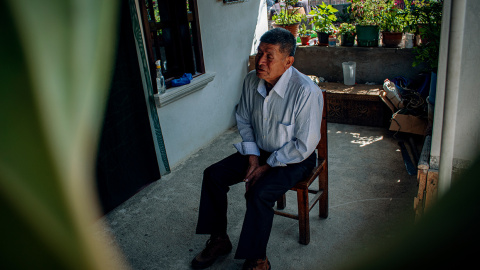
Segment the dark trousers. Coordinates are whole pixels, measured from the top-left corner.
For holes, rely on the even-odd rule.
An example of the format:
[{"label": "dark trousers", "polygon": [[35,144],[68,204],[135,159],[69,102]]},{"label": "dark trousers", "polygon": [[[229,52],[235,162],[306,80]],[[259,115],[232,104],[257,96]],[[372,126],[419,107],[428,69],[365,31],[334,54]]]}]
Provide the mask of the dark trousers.
[{"label": "dark trousers", "polygon": [[[308,159],[296,164],[290,164],[285,167],[274,167],[269,170],[251,187],[245,195],[247,208],[241,233],[235,257],[237,259],[256,259],[265,257],[267,245],[271,230],[274,213],[273,206],[278,199],[311,171],[315,165],[316,156],[314,152]],[[207,234],[226,233],[227,227],[227,194],[230,186],[243,181],[248,167],[248,156],[243,156],[238,152],[205,169],[202,186],[199,214],[196,232],[198,234]],[[260,165],[264,165],[271,154],[262,150],[259,159]]]}]

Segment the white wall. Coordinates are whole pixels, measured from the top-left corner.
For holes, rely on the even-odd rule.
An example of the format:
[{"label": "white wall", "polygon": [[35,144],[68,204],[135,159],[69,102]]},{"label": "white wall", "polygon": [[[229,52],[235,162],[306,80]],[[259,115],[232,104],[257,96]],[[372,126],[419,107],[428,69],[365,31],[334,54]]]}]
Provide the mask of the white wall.
[{"label": "white wall", "polygon": [[458,110],[456,130],[455,148],[454,157],[461,160],[473,160],[476,155],[480,154],[480,133],[479,126],[480,122],[479,118],[480,114],[480,54],[479,50],[480,46],[480,39],[478,36],[480,33],[480,24],[478,21],[478,16],[480,13],[480,1],[476,0],[468,0],[466,6],[463,49],[460,77],[459,97],[458,102],[459,103]]},{"label": "white wall", "polygon": [[227,5],[218,0],[197,1],[204,59],[206,72],[216,72],[215,79],[203,89],[158,109],[158,114],[170,166],[174,167],[191,154],[209,142],[229,128],[235,125],[234,108],[240,97],[243,79],[247,72],[248,57],[251,53],[254,38],[258,39],[267,30],[266,7],[266,0],[251,0],[241,3]]},{"label": "white wall", "polygon": [[439,165],[439,189],[441,193],[449,189],[452,178],[452,173],[467,166],[480,152],[480,121],[478,120],[480,113],[479,101],[480,101],[479,79],[480,47],[480,40],[477,36],[480,32],[480,23],[477,18],[480,11],[480,1],[474,0],[455,1],[445,0],[444,16],[440,51],[439,74],[435,108],[435,114],[432,138],[431,165]]}]

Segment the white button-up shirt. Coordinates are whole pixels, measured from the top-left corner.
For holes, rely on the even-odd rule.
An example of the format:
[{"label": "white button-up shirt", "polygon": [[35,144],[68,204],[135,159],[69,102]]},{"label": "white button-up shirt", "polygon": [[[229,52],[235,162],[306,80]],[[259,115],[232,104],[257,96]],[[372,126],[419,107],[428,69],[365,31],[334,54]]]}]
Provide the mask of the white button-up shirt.
[{"label": "white button-up shirt", "polygon": [[238,105],[236,115],[237,125],[243,142],[234,144],[235,148],[243,155],[260,155],[259,148],[272,153],[267,162],[271,167],[281,166],[302,161],[312,154],[320,139],[320,130],[323,108],[323,98],[320,88],[309,78],[291,66],[281,77],[267,96],[265,81],[256,76],[255,70],[248,73],[244,81],[242,96]]}]

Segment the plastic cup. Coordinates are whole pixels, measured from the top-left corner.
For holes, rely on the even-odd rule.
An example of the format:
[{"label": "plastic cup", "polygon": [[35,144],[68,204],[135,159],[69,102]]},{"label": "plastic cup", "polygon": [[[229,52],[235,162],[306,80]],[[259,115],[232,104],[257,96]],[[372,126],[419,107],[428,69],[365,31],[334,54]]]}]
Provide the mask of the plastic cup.
[{"label": "plastic cup", "polygon": [[347,85],[355,85],[355,78],[356,62],[350,61],[348,62],[344,62],[342,63],[344,79],[344,84]]},{"label": "plastic cup", "polygon": [[406,33],[405,36],[406,37],[405,44],[405,48],[413,48],[413,43],[414,35],[410,33]]}]

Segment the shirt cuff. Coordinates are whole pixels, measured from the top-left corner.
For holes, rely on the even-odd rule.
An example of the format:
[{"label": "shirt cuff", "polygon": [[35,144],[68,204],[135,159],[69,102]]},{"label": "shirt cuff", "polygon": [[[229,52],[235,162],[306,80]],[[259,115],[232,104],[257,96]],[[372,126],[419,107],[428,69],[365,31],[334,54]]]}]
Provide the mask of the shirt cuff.
[{"label": "shirt cuff", "polygon": [[278,160],[276,156],[277,154],[276,150],[275,152],[273,152],[267,160],[266,163],[270,165],[272,167],[284,167],[288,165],[284,163],[279,161]]},{"label": "shirt cuff", "polygon": [[234,144],[234,146],[240,154],[245,155],[253,155],[260,156],[260,151],[258,147],[255,142],[242,142]]}]

